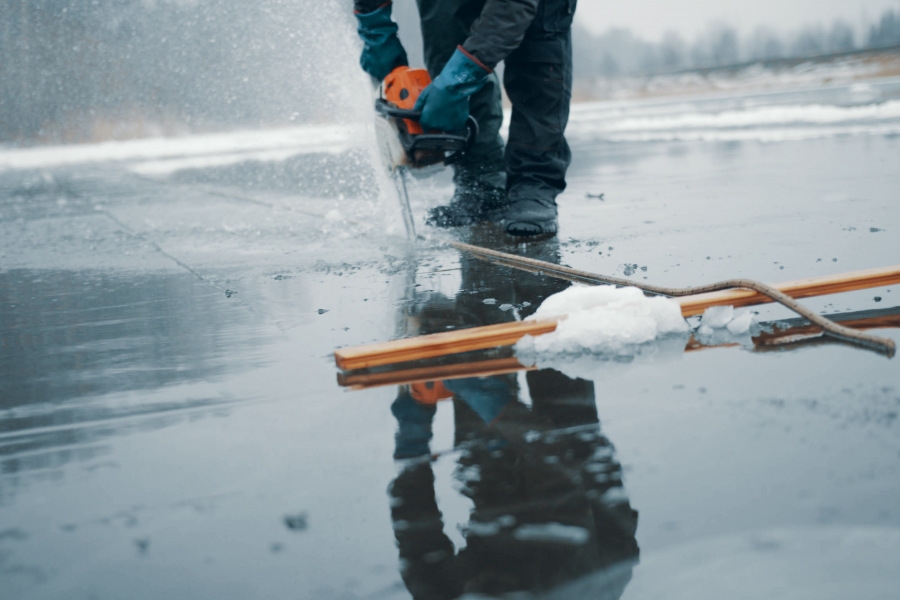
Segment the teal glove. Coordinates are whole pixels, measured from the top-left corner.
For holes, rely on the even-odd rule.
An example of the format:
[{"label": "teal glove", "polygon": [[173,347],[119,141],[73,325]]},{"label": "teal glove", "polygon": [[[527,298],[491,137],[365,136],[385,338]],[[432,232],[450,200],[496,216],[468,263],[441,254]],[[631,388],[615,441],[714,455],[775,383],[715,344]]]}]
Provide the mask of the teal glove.
[{"label": "teal glove", "polygon": [[391,19],[392,4],[390,2],[369,14],[356,14],[358,25],[358,34],[365,44],[360,59],[362,69],[379,82],[385,78],[395,67],[408,65],[407,55],[397,35],[398,27]]},{"label": "teal glove", "polygon": [[441,72],[428,87],[423,90],[413,109],[422,112],[420,123],[426,130],[457,131],[464,128],[469,114],[468,98],[481,88],[492,71],[483,65],[459,46]]}]

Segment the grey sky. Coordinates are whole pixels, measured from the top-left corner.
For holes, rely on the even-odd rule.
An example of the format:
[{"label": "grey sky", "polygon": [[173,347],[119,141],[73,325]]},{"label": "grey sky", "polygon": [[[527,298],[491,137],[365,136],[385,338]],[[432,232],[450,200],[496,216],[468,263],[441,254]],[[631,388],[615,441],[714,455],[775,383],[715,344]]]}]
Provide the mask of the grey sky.
[{"label": "grey sky", "polygon": [[745,33],[762,24],[780,31],[790,31],[808,24],[830,25],[835,18],[843,18],[856,28],[879,17],[884,10],[891,8],[900,9],[900,1],[895,0],[689,0],[681,2],[670,0],[579,0],[577,19],[596,34],[613,27],[625,27],[647,40],[658,40],[667,29],[676,31],[686,38],[692,38],[710,22],[720,20],[737,27],[740,32]]}]

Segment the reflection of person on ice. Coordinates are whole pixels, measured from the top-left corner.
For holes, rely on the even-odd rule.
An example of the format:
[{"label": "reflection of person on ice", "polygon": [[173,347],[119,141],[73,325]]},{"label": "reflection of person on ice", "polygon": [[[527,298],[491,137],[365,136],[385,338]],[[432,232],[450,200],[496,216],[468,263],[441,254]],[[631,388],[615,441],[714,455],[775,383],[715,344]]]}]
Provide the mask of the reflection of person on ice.
[{"label": "reflection of person on ice", "polygon": [[[390,409],[397,420],[394,457],[398,460],[398,475],[390,485],[391,515],[400,558],[402,579],[415,599],[451,599],[467,593],[539,592],[587,582],[593,597],[620,598],[639,552],[635,536],[638,513],[631,508],[622,481],[622,469],[611,444],[600,429],[593,382],[568,377],[553,369],[529,371],[522,380],[514,374],[401,385]],[[416,291],[404,305],[401,321],[405,333],[425,334],[466,326],[500,323],[531,314],[545,297],[569,285],[531,273],[521,273],[462,255],[460,292],[453,299],[440,293]],[[444,531],[446,524],[436,496],[432,451],[433,424],[441,399],[452,405],[456,448],[446,460],[457,459],[453,485],[473,506],[463,529],[465,547],[456,547]],[[558,263],[558,246],[554,239],[542,244],[529,244],[526,251],[534,257]],[[481,228],[475,226],[466,232],[477,239]]]},{"label": "reflection of person on ice", "polygon": [[[452,131],[462,129],[469,112],[479,121],[480,133],[472,150],[454,169],[455,194],[448,205],[436,207],[429,213],[428,222],[434,226],[451,227],[483,221],[499,221],[509,235],[526,236],[557,233],[557,195],[563,191],[571,153],[564,137],[571,97],[572,67],[571,26],[577,0],[417,0],[421,21],[426,66],[434,80],[415,104],[425,129]],[[394,68],[407,64],[407,56],[397,36],[397,27],[391,18],[391,0],[354,0],[359,33],[365,44],[360,63],[365,71],[380,82]],[[501,61],[505,61],[503,85],[513,106],[506,148],[499,134],[502,118],[500,83],[493,69]]]},{"label": "reflection of person on ice", "polygon": [[634,537],[638,515],[629,504],[622,482],[622,469],[607,438],[600,431],[591,381],[569,379],[556,371],[544,370],[527,373],[532,407],[522,404],[515,375],[453,380],[440,383],[442,395],[452,395],[458,456],[454,477],[457,489],[472,502],[472,510],[464,527],[465,547],[456,549],[447,535],[435,488],[429,443],[437,400],[420,387],[402,387],[391,409],[398,421],[395,455],[403,466],[389,488],[392,520],[405,583],[415,599],[455,598],[465,593],[545,592],[590,577],[589,587],[602,598],[617,599],[623,594],[639,551]]}]

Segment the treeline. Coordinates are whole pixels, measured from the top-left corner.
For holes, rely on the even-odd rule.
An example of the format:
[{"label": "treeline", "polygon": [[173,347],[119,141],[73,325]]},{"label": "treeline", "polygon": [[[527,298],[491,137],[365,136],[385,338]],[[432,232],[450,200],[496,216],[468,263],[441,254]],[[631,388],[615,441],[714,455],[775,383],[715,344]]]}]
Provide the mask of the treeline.
[{"label": "treeline", "polygon": [[44,141],[51,142],[128,137],[180,130],[216,129],[225,126],[266,124],[327,119],[339,114],[343,107],[339,83],[331,81],[355,61],[354,35],[347,7],[343,1],[237,0],[156,1],[152,0],[0,0],[0,143]]},{"label": "treeline", "polygon": [[806,58],[862,50],[900,46],[900,13],[889,9],[860,37],[846,21],[837,20],[829,27],[809,26],[789,35],[780,35],[768,27],[760,27],[742,39],[734,27],[721,23],[710,24],[704,32],[691,42],[674,32],[667,33],[659,43],[645,42],[626,29],[612,29],[600,35],[594,35],[581,26],[574,30],[576,54],[575,74],[580,77],[658,74],[683,70],[709,68],[752,62],[794,58]]}]

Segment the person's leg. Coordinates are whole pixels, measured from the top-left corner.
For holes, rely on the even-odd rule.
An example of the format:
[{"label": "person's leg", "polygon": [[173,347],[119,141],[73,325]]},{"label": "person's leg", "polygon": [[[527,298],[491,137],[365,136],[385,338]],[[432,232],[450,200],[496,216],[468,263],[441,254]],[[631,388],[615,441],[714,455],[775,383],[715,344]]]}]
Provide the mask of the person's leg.
[{"label": "person's leg", "polygon": [[535,18],[519,48],[506,59],[504,86],[513,106],[505,156],[508,181],[508,196],[510,205],[504,217],[504,225],[508,234],[524,236],[557,232],[557,209],[555,199],[565,188],[565,174],[572,157],[564,133],[568,119],[572,85],[572,59],[571,26],[577,0],[542,0]]},{"label": "person's leg", "polygon": [[[506,175],[505,175],[503,141],[498,133],[503,121],[500,85],[497,75],[491,75],[482,89],[469,99],[470,114],[479,122],[479,133],[474,146],[460,162],[454,166],[454,180],[456,191],[449,205],[435,208],[429,215],[429,223],[444,227],[464,225],[488,218],[505,204]],[[485,0],[417,0],[420,16],[426,66],[433,79],[438,75],[457,47],[468,37],[471,25],[480,14]]]}]

